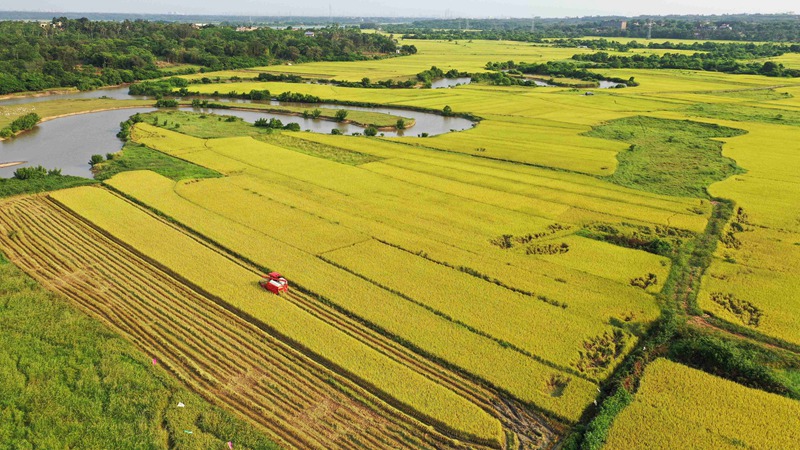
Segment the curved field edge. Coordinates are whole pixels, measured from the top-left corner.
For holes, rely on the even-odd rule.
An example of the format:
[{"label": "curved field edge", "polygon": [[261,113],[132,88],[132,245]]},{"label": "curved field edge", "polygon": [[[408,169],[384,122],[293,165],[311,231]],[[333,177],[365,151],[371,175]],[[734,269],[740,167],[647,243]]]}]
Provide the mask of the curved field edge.
[{"label": "curved field edge", "polygon": [[158,262],[215,297],[219,298],[298,345],[358,380],[366,387],[386,400],[419,417],[459,436],[496,446],[505,442],[505,436],[498,421],[470,402],[373,350],[276,296],[268,296],[256,284],[260,274],[240,265],[128,202],[104,190],[96,188],[78,189],[52,193],[52,198],[107,232]]}]

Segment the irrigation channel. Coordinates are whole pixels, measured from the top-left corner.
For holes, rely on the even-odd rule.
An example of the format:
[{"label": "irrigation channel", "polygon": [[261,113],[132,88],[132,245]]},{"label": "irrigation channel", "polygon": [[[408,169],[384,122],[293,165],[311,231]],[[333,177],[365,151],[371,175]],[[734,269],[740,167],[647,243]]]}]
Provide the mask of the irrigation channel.
[{"label": "irrigation channel", "polygon": [[[155,111],[157,109],[140,107],[80,114],[56,119],[39,124],[35,128],[12,139],[0,141],[0,178],[10,178],[18,167],[41,165],[47,168],[61,168],[62,174],[92,178],[88,161],[92,155],[117,152],[123,144],[115,135],[119,130],[119,123],[136,113]],[[379,112],[414,119],[415,125],[407,130],[383,131],[383,135],[388,137],[403,136],[417,136],[425,132],[430,136],[468,129],[475,125],[472,121],[458,117],[445,117],[437,114],[386,107],[360,107],[331,104],[308,104],[309,109],[319,108]],[[344,134],[361,133],[365,128],[358,125],[263,111],[228,109],[217,110],[182,107],[184,111],[208,112],[239,117],[252,124],[257,118],[276,118],[285,123],[294,122],[299,123],[302,130],[326,134],[336,127]],[[124,100],[148,98],[128,95],[128,87],[100,89],[95,91],[0,100],[0,106],[20,105],[55,100],[105,97]],[[300,105],[296,103],[263,102],[240,99],[226,101],[235,108],[238,103],[244,108],[249,103],[264,103],[295,106]],[[6,168],[2,163],[23,162]]]}]

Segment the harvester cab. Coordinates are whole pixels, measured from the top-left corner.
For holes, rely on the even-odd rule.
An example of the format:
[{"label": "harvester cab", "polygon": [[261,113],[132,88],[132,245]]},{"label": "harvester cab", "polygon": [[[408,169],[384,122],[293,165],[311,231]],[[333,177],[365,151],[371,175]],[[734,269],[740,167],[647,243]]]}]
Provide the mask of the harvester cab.
[{"label": "harvester cab", "polygon": [[259,281],[259,285],[265,289],[275,294],[279,294],[282,292],[288,292],[288,282],[280,273],[276,272],[272,272],[267,275],[263,276],[263,278]]}]

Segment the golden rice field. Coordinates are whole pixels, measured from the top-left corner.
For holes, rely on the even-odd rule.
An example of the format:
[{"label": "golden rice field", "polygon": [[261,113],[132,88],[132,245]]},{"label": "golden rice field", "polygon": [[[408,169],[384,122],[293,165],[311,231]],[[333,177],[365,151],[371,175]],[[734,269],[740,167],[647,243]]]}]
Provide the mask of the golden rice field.
[{"label": "golden rice field", "polygon": [[[216,303],[211,298],[187,286],[173,275],[153,266],[151,262],[125,248],[43,197],[3,201],[0,216],[0,239],[8,257],[46,286],[63,294],[90,315],[102,321],[132,341],[195,391],[212,400],[243,414],[287,448],[359,448],[354,442],[363,442],[376,448],[413,444],[425,449],[451,445],[446,437],[432,434],[413,420],[374,401],[365,406],[327,382],[331,378],[366,397],[371,395],[345,379],[319,365],[284,343]],[[480,387],[469,386],[478,399],[482,397]]]},{"label": "golden rice field", "polygon": [[615,419],[604,449],[641,449],[664,448],[727,449],[747,448],[758,449],[794,448],[800,438],[800,430],[797,426],[797,421],[800,416],[800,402],[740,385],[664,359],[658,359],[647,367],[642,383],[632,403]]},{"label": "golden rice field", "polygon": [[[793,79],[774,79],[749,75],[733,75],[681,70],[646,70],[614,69],[602,73],[623,78],[634,76],[642,86],[622,91],[596,91],[594,97],[587,97],[562,89],[499,87],[471,85],[445,90],[386,91],[272,83],[267,86],[271,91],[297,90],[328,98],[441,108],[446,104],[458,111],[469,111],[485,118],[480,125],[470,130],[428,138],[397,138],[393,140],[423,148],[426,161],[415,164],[386,157],[400,153],[382,142],[373,151],[388,159],[372,164],[374,170],[393,175],[402,173],[430,187],[430,182],[418,172],[433,172],[437,178],[451,175],[440,166],[430,166],[431,158],[452,160],[451,154],[431,156],[428,148],[478,157],[482,161],[466,163],[473,168],[488,158],[596,175],[612,174],[617,167],[616,154],[626,149],[624,143],[588,137],[581,135],[599,122],[642,113],[659,117],[715,123],[748,131],[744,136],[726,139],[723,154],[733,159],[748,172],[710,186],[710,194],[732,199],[746,209],[755,227],[767,227],[783,236],[779,240],[750,242],[754,232],[739,235],[745,248],[751,245],[758,248],[727,262],[723,254],[731,249],[720,249],[719,256],[704,280],[710,290],[717,283],[727,288],[726,292],[752,303],[766,313],[756,330],[797,344],[797,310],[800,306],[793,272],[781,271],[763,273],[744,260],[761,252],[766,256],[779,249],[792,261],[798,258],[797,234],[799,223],[797,203],[797,177],[792,162],[797,159],[795,126],[761,123],[746,117],[736,121],[686,115],[684,111],[690,104],[705,103],[757,107],[777,114],[798,109],[798,82]],[[556,198],[573,207],[559,216],[574,219],[575,214],[588,216],[588,210],[600,209],[629,220],[640,218],[657,221],[653,213],[642,214],[621,204],[618,209],[603,201],[602,206],[582,194],[567,200],[560,191],[548,198],[548,191],[536,188],[536,215],[556,218],[559,206],[551,201]],[[711,291],[703,288],[700,298],[700,307],[735,324],[741,322],[722,306],[709,300]],[[500,182],[482,168],[469,176],[469,187],[448,182],[451,190],[475,190],[475,181],[483,177],[493,184]],[[704,226],[704,218],[675,216],[670,219],[675,226],[698,231]],[[758,97],[760,92],[789,93],[788,97],[778,100]],[[335,144],[359,149],[357,139],[337,138]],[[329,143],[336,138],[316,135],[308,139]],[[610,222],[621,219],[605,216],[602,220]],[[213,90],[215,85],[202,85],[202,89]],[[246,84],[242,91],[257,87]],[[515,183],[515,191],[525,186]]]},{"label": "golden rice field", "polygon": [[265,297],[256,283],[258,273],[232,260],[181,231],[170,226],[132,204],[104,190],[93,188],[75,189],[53,193],[52,198],[106,232],[136,249],[216,298],[224,298],[235,310],[255,319],[280,336],[320,356],[336,367],[374,389],[376,393],[398,403],[400,407],[416,412],[424,419],[471,439],[495,445],[506,440],[500,422],[475,405],[460,396],[379,352],[306,311],[278,297]]},{"label": "golden rice field", "polygon": [[[252,82],[191,84],[203,94],[267,89],[274,94],[290,91],[331,99],[471,113],[483,119],[471,129],[428,137],[373,138],[296,132],[212,138],[186,127],[169,130],[142,121],[131,129],[132,142],[221,173],[221,178],[173,180],[149,171],[123,171],[95,187],[75,188],[3,203],[16,213],[0,213],[0,250],[50,288],[60,291],[148,351],[161,352],[175,374],[206,397],[236,403],[233,408],[290,447],[548,448],[592,414],[600,391],[666,308],[688,308],[661,291],[675,278],[677,256],[644,246],[653,236],[678,246],[704,233],[720,197],[734,202],[734,214],[724,229],[696,295],[699,308],[722,321],[789,344],[800,344],[800,133],[790,120],[800,109],[800,80],[707,72],[613,69],[602,73],[641,82],[641,87],[593,91],[475,84],[449,89],[364,89],[300,83]],[[689,439],[700,448],[790,448],[797,438],[789,421],[799,402],[743,387],[661,359],[647,366],[641,387],[612,428],[607,448],[672,448]],[[595,128],[632,116],[709,123],[745,131],[736,137],[712,138],[737,168],[694,198],[609,179],[626,171],[625,159],[650,144],[648,134],[632,145],[629,130],[617,129],[603,138],[586,135]],[[500,41],[453,42],[417,41],[418,55],[380,60],[277,66],[219,73],[220,78],[251,77],[262,71],[344,80],[407,78],[432,66],[479,72],[487,61],[552,61],[591,51]],[[290,295],[274,296],[258,287],[259,275],[267,269],[284,273],[292,288]],[[108,293],[110,282],[91,282],[96,278],[120,279],[128,268],[137,279],[152,279],[145,289]],[[193,328],[183,316],[231,325],[223,334]],[[215,362],[227,349],[245,361],[237,371]],[[137,328],[128,322],[156,310],[159,320]],[[755,433],[743,434],[738,422],[760,420]],[[332,409],[336,418],[317,423],[317,418]],[[671,169],[644,165],[647,175]],[[191,331],[189,338],[169,331],[177,327]],[[336,154],[367,155],[354,162]],[[46,264],[66,268],[45,274]],[[272,370],[287,375],[260,378]]]}]

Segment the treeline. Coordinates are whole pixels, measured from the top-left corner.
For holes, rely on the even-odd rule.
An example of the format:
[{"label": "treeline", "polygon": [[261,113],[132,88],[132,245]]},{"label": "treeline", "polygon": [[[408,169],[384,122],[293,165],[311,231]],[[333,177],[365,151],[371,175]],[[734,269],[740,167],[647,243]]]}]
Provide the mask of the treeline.
[{"label": "treeline", "polygon": [[532,75],[545,76],[555,78],[569,78],[578,79],[589,82],[608,81],[621,84],[625,86],[639,86],[633,76],[627,79],[605,76],[601,74],[589,71],[584,67],[571,62],[554,61],[550,61],[543,63],[531,63],[508,61],[504,62],[489,62],[484,66],[488,70],[496,71],[494,77],[499,78],[523,75]]},{"label": "treeline", "polygon": [[670,53],[660,55],[636,55],[628,56],[610,55],[604,52],[589,54],[579,54],[573,55],[572,60],[592,63],[593,67],[612,68],[661,69],[677,69],[711,71],[738,74],[754,74],[772,77],[800,77],[800,70],[787,68],[781,64],[770,61],[764,62],[740,62],[734,59],[713,54],[699,53],[688,55],[684,54]]},{"label": "treeline", "polygon": [[386,31],[402,35],[410,39],[451,39],[456,40],[477,39],[510,40],[532,42],[547,38],[578,38],[588,36],[646,38],[649,34],[654,39],[683,39],[749,41],[800,42],[800,23],[793,15],[731,15],[727,16],[677,16],[655,17],[588,17],[567,19],[559,18],[537,18],[534,25],[531,19],[457,19],[416,21],[410,24],[400,24],[383,27]]},{"label": "treeline", "polygon": [[395,53],[397,46],[393,40],[381,34],[362,33],[356,28],[343,29],[336,27],[315,30],[314,36],[306,36],[303,30],[276,30],[264,28],[247,32],[237,32],[234,28],[209,26],[197,29],[190,24],[138,21],[108,22],[93,22],[86,19],[73,20],[61,17],[44,24],[25,22],[0,22],[0,94],[63,87],[76,87],[81,90],[165,76],[167,72],[161,69],[164,65],[187,64],[201,66],[202,70],[223,70],[273,64],[284,61],[302,62],[326,60],[340,61],[373,58]]},{"label": "treeline", "polygon": [[620,42],[615,40],[599,39],[554,39],[546,41],[555,46],[569,48],[583,47],[595,50],[609,50],[619,52],[626,52],[632,49],[663,49],[705,52],[720,57],[739,59],[750,59],[781,56],[786,53],[800,53],[800,44],[783,44],[767,43],[763,44],[747,43],[730,43],[710,42],[676,43],[668,41],[658,42],[647,41],[643,42],[636,41]]}]

